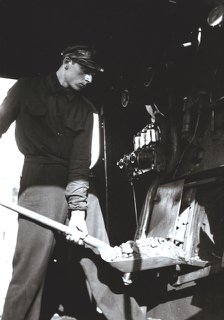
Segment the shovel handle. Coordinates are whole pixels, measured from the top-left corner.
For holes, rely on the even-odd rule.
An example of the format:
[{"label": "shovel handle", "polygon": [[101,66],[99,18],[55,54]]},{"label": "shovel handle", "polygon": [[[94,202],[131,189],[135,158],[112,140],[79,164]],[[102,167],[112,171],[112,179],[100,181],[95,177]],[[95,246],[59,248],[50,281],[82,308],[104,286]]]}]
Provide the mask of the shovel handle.
[{"label": "shovel handle", "polygon": [[52,228],[62,232],[64,233],[68,233],[68,227],[65,225],[40,214],[37,213],[33,211],[20,206],[12,203],[3,202],[1,199],[0,204],[0,205],[6,208],[16,212],[24,216],[41,223]]},{"label": "shovel handle", "polygon": [[[20,206],[12,203],[8,203],[4,202],[1,199],[0,204],[0,205],[6,208],[16,212],[31,219],[50,227],[54,229],[62,232],[66,234],[70,234],[70,228],[67,226],[54,220],[30,210]],[[108,244],[92,236],[88,235],[82,240],[87,244],[99,250],[100,252],[100,249],[104,249],[111,248]]]}]

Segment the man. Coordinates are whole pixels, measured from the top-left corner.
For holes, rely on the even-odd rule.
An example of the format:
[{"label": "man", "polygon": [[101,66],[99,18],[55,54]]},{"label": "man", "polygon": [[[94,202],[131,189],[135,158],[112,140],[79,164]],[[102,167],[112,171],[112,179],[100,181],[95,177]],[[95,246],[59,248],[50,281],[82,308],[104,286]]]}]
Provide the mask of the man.
[{"label": "man", "polygon": [[[9,91],[0,109],[0,134],[5,133],[12,122],[16,120],[16,130],[15,134],[18,147],[25,157],[19,193],[19,205],[37,212],[62,223],[68,218],[72,233],[69,239],[80,244],[84,244],[82,240],[88,233],[104,241],[108,240],[102,216],[97,198],[92,193],[87,197],[89,185],[89,170],[91,159],[91,148],[93,125],[93,117],[96,112],[93,105],[79,92],[91,83],[96,72],[104,71],[95,63],[93,50],[87,46],[74,46],[66,48],[62,54],[62,63],[57,72],[44,77],[25,78],[19,79]],[[17,243],[13,260],[13,273],[6,297],[2,320],[38,320],[40,317],[41,301],[47,267],[55,245],[55,236],[53,231],[20,216]],[[98,307],[102,310],[106,318],[111,320],[136,319],[140,320],[145,318],[136,302],[120,292],[113,292],[107,285],[98,279],[96,262],[89,257],[83,257],[80,263],[85,273],[92,294]]]}]

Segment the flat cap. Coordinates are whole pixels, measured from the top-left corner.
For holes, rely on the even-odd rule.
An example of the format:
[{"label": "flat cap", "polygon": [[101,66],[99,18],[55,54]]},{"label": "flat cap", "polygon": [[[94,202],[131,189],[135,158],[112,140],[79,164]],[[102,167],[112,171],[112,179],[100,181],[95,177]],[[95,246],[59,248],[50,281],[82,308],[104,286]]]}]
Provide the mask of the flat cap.
[{"label": "flat cap", "polygon": [[89,69],[93,71],[103,72],[105,70],[95,62],[95,54],[96,54],[95,50],[90,47],[86,45],[74,45],[76,46],[71,46],[62,51],[61,54],[64,57],[62,58],[68,57],[72,60]]}]

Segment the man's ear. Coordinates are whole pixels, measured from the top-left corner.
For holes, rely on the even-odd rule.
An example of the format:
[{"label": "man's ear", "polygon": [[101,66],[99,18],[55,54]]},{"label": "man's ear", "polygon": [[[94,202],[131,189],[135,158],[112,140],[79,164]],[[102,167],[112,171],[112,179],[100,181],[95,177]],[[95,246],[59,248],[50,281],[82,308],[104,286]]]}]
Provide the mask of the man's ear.
[{"label": "man's ear", "polygon": [[68,66],[69,63],[70,65],[72,61],[70,57],[65,57],[63,63],[66,65],[64,66]]}]

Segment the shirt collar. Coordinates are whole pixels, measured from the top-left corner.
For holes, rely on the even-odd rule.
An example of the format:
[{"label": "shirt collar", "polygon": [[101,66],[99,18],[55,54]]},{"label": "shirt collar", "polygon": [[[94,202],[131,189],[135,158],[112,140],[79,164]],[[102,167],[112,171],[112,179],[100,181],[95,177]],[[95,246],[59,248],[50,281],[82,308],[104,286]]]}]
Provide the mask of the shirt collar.
[{"label": "shirt collar", "polygon": [[76,96],[80,94],[74,90],[66,88],[63,87],[60,83],[56,74],[57,73],[50,73],[47,78],[48,83],[50,87],[51,92],[56,94],[57,93],[62,93],[70,99],[71,99]]}]

